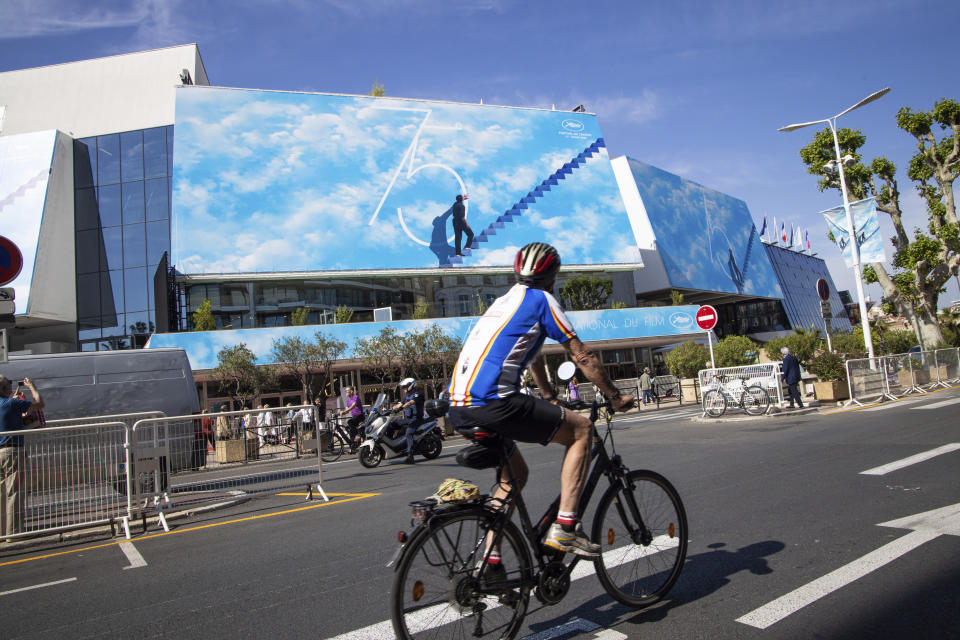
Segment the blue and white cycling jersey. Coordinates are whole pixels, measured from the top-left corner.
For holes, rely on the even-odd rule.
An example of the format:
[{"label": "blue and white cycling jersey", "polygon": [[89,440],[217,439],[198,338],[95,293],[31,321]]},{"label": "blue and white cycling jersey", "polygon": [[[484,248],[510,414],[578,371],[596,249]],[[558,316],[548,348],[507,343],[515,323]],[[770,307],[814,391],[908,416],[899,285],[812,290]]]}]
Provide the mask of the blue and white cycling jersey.
[{"label": "blue and white cycling jersey", "polygon": [[549,292],[517,284],[496,300],[478,321],[472,330],[459,357],[448,389],[451,406],[484,405],[494,399],[506,397],[519,391],[522,372],[539,351],[547,336],[562,344],[577,336],[572,325],[565,315],[559,303]]}]

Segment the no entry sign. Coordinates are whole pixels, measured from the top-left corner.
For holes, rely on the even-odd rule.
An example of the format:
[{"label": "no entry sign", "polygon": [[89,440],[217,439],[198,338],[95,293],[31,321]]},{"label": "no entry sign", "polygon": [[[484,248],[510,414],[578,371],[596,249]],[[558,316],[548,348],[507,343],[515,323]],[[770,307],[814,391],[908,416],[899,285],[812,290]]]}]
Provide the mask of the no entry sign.
[{"label": "no entry sign", "polygon": [[828,284],[826,280],[822,278],[819,278],[816,284],[816,288],[819,298],[823,301],[828,301],[830,296],[830,289]]},{"label": "no entry sign", "polygon": [[709,305],[703,305],[698,310],[696,314],[696,323],[703,331],[709,331],[714,328],[717,322],[717,313],[715,308]]},{"label": "no entry sign", "polygon": [[0,286],[1,286],[13,281],[19,274],[23,266],[23,260],[21,252],[15,244],[6,237],[0,236]]}]

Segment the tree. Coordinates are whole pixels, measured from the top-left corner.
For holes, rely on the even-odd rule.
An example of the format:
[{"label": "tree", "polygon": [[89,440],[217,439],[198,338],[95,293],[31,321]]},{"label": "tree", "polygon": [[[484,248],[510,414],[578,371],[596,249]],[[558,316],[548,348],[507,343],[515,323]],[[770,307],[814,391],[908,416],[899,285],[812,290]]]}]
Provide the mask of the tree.
[{"label": "tree", "polygon": [[307,341],[297,336],[291,336],[273,341],[273,357],[278,366],[278,372],[293,376],[306,391],[308,402],[312,402],[315,396],[323,396],[323,389],[327,386],[333,362],[339,359],[347,345],[322,333],[316,332],[313,341]]},{"label": "tree", "polygon": [[382,392],[387,390],[387,380],[392,379],[396,372],[395,366],[399,334],[393,327],[383,327],[378,335],[368,338],[359,339],[354,348],[355,356],[360,359],[369,371],[378,381]]},{"label": "tree", "polygon": [[671,374],[679,378],[691,378],[696,377],[699,371],[709,366],[710,354],[705,347],[692,341],[685,342],[666,354],[665,362]]},{"label": "tree", "polygon": [[820,331],[812,327],[807,330],[800,327],[793,334],[771,340],[763,347],[767,357],[773,360],[781,360],[781,347],[788,347],[793,355],[805,366],[809,363],[814,356],[816,351],[823,346],[823,340],[820,335]]},{"label": "tree", "polygon": [[375,97],[381,97],[385,95],[385,89],[383,83],[382,85],[377,78],[374,82],[368,95]]},{"label": "tree", "polygon": [[212,311],[212,305],[209,299],[205,299],[197,309],[192,313],[193,331],[211,331],[216,329],[215,320]]},{"label": "tree", "polygon": [[215,374],[219,382],[220,392],[230,396],[242,406],[249,406],[249,402],[254,398],[260,395],[261,391],[274,383],[274,374],[269,368],[256,365],[257,356],[243,342],[233,347],[225,347],[217,353],[218,363]]},{"label": "tree", "polygon": [[291,326],[303,326],[307,324],[308,309],[303,307],[299,307],[291,313]]},{"label": "tree", "polygon": [[425,351],[425,356],[422,363],[424,380],[430,380],[434,393],[436,398],[446,384],[450,372],[455,365],[463,344],[460,338],[445,333],[439,325],[432,325],[423,332],[423,344]]},{"label": "tree", "polygon": [[758,345],[750,339],[744,336],[730,335],[720,340],[714,348],[715,363],[717,367],[724,367],[741,366],[752,364],[755,360],[758,349]]},{"label": "tree", "polygon": [[678,290],[672,289],[670,293],[672,306],[682,306],[684,303],[684,294]]},{"label": "tree", "polygon": [[335,323],[339,324],[344,323],[349,323],[353,315],[354,311],[350,308],[345,305],[341,305],[336,308],[335,314]]},{"label": "tree", "polygon": [[612,292],[612,279],[593,276],[573,276],[565,282],[560,292],[561,296],[566,302],[567,308],[571,310],[593,310],[603,308]]},{"label": "tree", "polygon": [[[925,203],[928,222],[926,232],[916,228],[912,237],[905,231],[895,165],[885,157],[878,157],[865,165],[859,151],[867,139],[859,130],[839,129],[837,133],[842,155],[851,154],[856,161],[844,174],[853,200],[876,196],[878,210],[889,215],[895,230],[892,243],[895,250],[890,273],[882,263],[872,263],[864,267],[865,282],[878,282],[882,287],[884,300],[909,321],[922,345],[931,347],[942,342],[943,336],[937,320],[938,299],[949,277],[957,274],[960,267],[960,233],[953,184],[960,173],[960,102],[941,98],[929,112],[914,112],[908,107],[900,108],[896,118],[897,126],[913,137],[918,150],[909,163],[907,174]],[[800,150],[801,158],[812,175],[823,176],[826,163],[835,159],[833,138],[829,128],[817,133],[811,143]],[[818,181],[819,190],[840,189],[839,177],[827,175]],[[934,131],[936,126],[946,132],[939,140]]]},{"label": "tree", "polygon": [[412,318],[415,319],[424,319],[428,318],[429,310],[429,304],[425,300],[421,299],[415,303],[413,311]]}]

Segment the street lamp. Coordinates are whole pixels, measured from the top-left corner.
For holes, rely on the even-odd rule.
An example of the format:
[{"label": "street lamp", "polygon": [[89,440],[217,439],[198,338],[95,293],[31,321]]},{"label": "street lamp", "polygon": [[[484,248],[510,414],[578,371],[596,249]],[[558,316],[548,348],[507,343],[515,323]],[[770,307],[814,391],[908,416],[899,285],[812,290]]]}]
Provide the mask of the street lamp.
[{"label": "street lamp", "polygon": [[837,132],[837,119],[847,113],[876,100],[887,94],[891,90],[889,87],[876,92],[831,118],[808,122],[788,125],[778,129],[778,131],[791,131],[813,125],[828,123],[833,136],[836,160],[830,162],[828,171],[838,171],[840,180],[846,218],[851,240],[850,244],[854,263],[854,272],[865,345],[870,358],[874,359],[874,351],[872,343],[872,335],[867,315],[861,270],[860,253],[853,219],[851,211],[845,177],[844,166],[852,164],[855,160],[850,156],[842,157]]}]

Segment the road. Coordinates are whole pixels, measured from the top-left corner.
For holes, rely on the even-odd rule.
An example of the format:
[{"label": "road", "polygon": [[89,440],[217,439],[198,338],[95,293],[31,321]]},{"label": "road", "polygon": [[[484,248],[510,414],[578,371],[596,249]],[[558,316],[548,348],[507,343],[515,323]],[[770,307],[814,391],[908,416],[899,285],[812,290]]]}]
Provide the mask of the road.
[{"label": "road", "polygon": [[[960,622],[960,440],[960,388],[872,409],[707,424],[691,421],[692,410],[625,415],[615,425],[617,449],[631,467],[655,469],[673,480],[684,499],[691,527],[687,565],[668,600],[637,612],[616,604],[591,575],[575,581],[566,599],[558,606],[541,608],[534,598],[521,637],[598,639],[783,638],[899,638],[920,633],[932,638],[959,637]],[[351,459],[325,465],[325,488],[332,502],[307,502],[302,495],[268,495],[234,508],[175,523],[170,533],[151,531],[128,542],[114,539],[25,551],[0,550],[0,608],[3,612],[2,638],[176,637],[181,638],[388,638],[391,571],[384,566],[396,547],[396,532],[409,526],[408,502],[430,495],[445,477],[463,477],[489,487],[492,473],[458,468],[453,457],[462,441],[450,438],[440,459],[411,467],[393,462],[369,471]],[[555,494],[560,448],[523,445],[533,477],[525,496],[537,515]]]}]

